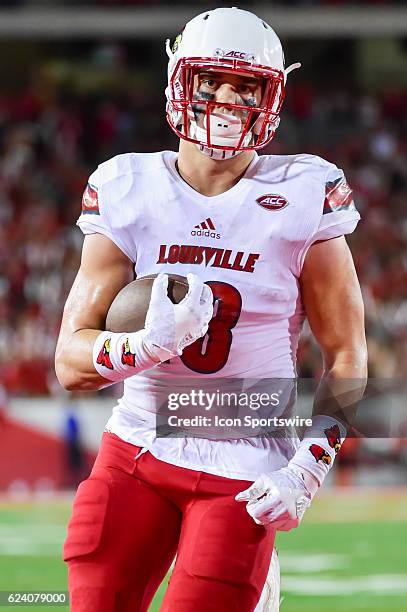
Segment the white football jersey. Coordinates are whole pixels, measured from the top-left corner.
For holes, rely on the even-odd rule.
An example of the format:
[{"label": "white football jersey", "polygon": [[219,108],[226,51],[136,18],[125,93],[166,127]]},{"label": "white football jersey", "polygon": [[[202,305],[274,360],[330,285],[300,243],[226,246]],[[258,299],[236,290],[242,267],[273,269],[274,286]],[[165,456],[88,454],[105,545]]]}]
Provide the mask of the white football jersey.
[{"label": "white football jersey", "polygon": [[312,155],[274,156],[255,156],[245,174],[236,185],[223,194],[207,197],[197,192],[181,179],[176,168],[177,153],[167,151],[153,154],[123,154],[101,164],[91,176],[83,198],[83,208],[78,223],[84,234],[101,233],[111,239],[133,263],[137,277],[164,272],[185,276],[191,271],[210,284],[214,295],[215,313],[206,337],[185,350],[181,357],[125,380],[124,393],[107,425],[108,429],[127,441],[150,450],[157,458],[177,465],[233,478],[255,480],[260,473],[278,469],[287,463],[295,451],[296,441],[259,438],[240,440],[209,440],[198,438],[155,438],[155,419],[159,391],[165,381],[172,377],[257,379],[262,378],[293,379],[296,375],[296,351],[304,317],[299,286],[299,278],[307,250],[314,242],[353,232],[360,217],[353,203],[351,191],[341,170],[331,163]]}]

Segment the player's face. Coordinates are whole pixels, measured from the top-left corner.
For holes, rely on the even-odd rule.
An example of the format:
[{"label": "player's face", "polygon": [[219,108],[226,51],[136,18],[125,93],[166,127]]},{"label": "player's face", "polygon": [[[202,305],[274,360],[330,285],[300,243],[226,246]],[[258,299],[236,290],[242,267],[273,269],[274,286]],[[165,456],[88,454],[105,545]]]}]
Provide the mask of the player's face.
[{"label": "player's face", "polygon": [[[207,70],[203,70],[194,76],[193,92],[194,106],[194,111],[198,125],[203,128],[205,105],[199,105],[199,101],[210,101],[220,103],[212,106],[212,114],[219,112],[237,116],[243,125],[245,124],[249,115],[249,109],[252,107],[260,106],[263,88],[263,83],[261,78],[251,77],[250,76],[218,71]],[[231,104],[247,107],[247,110],[230,107]]]}]

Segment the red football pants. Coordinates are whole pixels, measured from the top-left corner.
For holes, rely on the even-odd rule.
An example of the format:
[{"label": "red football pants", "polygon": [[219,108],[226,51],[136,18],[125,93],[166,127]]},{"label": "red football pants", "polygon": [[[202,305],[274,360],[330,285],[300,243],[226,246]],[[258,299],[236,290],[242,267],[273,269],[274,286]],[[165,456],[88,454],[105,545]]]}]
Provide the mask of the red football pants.
[{"label": "red football pants", "polygon": [[145,612],[177,553],[176,563],[161,608],[165,612],[252,612],[260,597],[273,551],[274,531],[255,524],[242,503],[235,502],[234,496],[252,484],[247,481],[229,479],[168,464],[156,459],[148,452],[137,456],[141,449],[123,441],[113,434],[105,433],[92,473],[78,488],[64,548],[64,559],[68,565],[68,578],[72,612]]}]

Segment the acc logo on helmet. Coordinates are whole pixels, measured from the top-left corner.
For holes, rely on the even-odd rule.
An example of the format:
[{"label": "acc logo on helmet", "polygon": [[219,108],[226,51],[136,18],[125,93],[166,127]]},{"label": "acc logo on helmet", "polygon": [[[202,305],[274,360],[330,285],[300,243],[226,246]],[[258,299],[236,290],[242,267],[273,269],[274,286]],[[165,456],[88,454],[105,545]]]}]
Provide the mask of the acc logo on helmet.
[{"label": "acc logo on helmet", "polygon": [[215,57],[224,58],[230,58],[242,60],[252,62],[255,60],[255,56],[253,53],[249,53],[235,50],[224,51],[223,49],[217,48],[214,53]]}]

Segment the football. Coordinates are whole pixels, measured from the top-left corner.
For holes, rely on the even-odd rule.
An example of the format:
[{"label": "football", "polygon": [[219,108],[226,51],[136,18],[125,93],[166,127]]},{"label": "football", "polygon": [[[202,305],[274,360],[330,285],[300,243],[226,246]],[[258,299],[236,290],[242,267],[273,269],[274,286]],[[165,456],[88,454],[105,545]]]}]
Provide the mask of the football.
[{"label": "football", "polygon": [[[107,331],[118,332],[134,332],[144,328],[146,315],[149,307],[152,286],[153,282],[157,275],[148,275],[137,279],[125,286],[116,296],[111,305],[107,314],[105,328]],[[179,275],[169,274],[168,291],[168,296],[174,304],[178,303],[184,298],[188,291],[188,283],[187,278]]]}]

